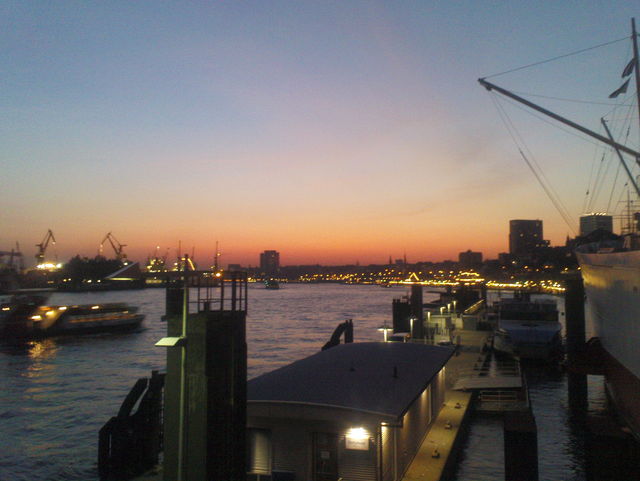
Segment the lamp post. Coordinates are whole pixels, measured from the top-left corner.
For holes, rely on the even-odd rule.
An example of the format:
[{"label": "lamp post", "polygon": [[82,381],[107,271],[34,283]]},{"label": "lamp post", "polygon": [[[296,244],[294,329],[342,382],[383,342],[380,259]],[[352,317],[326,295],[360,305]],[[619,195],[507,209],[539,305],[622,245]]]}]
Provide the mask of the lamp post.
[{"label": "lamp post", "polygon": [[391,330],[392,330],[392,328],[387,326],[386,321],[384,322],[386,323],[377,330],[383,332],[383,342],[388,342],[388,331]]},{"label": "lamp post", "polygon": [[187,253],[185,255],[183,285],[182,327],[180,337],[166,337],[159,340],[155,345],[161,347],[181,347],[180,376],[179,408],[178,425],[178,438],[177,481],[182,481],[184,478],[184,461],[185,439],[185,418],[186,378],[186,350],[187,336],[186,332],[187,326],[189,296],[188,287],[187,267],[189,258]]}]

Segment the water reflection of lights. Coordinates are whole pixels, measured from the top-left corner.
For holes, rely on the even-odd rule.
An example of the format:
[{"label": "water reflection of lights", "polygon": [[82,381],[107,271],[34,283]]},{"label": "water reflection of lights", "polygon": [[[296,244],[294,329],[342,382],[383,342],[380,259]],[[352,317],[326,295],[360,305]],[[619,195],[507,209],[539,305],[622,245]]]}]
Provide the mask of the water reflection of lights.
[{"label": "water reflection of lights", "polygon": [[28,345],[28,355],[30,359],[37,361],[51,358],[55,356],[58,350],[58,346],[54,340],[50,339],[46,339],[39,341],[31,341]]}]

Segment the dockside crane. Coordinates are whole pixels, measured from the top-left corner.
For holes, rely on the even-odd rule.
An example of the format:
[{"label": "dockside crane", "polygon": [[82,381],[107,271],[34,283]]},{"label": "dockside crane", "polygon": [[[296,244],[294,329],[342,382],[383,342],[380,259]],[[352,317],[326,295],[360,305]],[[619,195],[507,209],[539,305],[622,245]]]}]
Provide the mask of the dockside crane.
[{"label": "dockside crane", "polygon": [[102,252],[103,247],[104,243],[108,240],[112,247],[115,253],[117,260],[122,261],[126,261],[127,257],[123,250],[126,245],[122,244],[114,237],[110,231],[105,236],[100,245],[100,252]]},{"label": "dockside crane", "polygon": [[53,232],[49,228],[42,242],[35,245],[38,247],[38,251],[35,256],[36,260],[36,265],[40,265],[44,264],[45,254],[50,241],[54,246],[56,242]]}]

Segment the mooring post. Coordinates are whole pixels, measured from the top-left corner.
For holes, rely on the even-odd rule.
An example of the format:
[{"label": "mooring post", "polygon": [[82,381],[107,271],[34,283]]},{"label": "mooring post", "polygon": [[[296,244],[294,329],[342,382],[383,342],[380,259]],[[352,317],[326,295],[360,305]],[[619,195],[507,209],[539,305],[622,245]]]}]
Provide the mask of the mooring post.
[{"label": "mooring post", "polygon": [[347,343],[353,343],[354,341],[354,332],[353,323],[352,319],[349,319],[346,321],[347,325],[344,336],[344,342]]},{"label": "mooring post", "polygon": [[183,302],[184,292],[183,285],[172,282],[167,285],[165,297],[165,314],[164,318],[167,320],[172,317],[181,318],[183,311]]},{"label": "mooring post", "polygon": [[238,481],[245,478],[246,376],[247,371],[245,331],[245,316],[243,312],[221,311],[211,311],[190,316],[187,335],[189,342],[187,346],[187,386],[188,398],[187,405],[185,465],[185,479],[189,481],[204,480],[221,480]]},{"label": "mooring post", "polygon": [[411,310],[409,302],[403,298],[404,299],[393,299],[392,304],[392,318],[393,332],[410,332],[410,324]]},{"label": "mooring post", "polygon": [[585,297],[582,277],[578,275],[570,277],[565,280],[565,313],[567,354],[569,361],[573,361],[576,354],[582,351],[585,345],[585,311],[584,307]]},{"label": "mooring post", "polygon": [[504,417],[504,449],[505,481],[538,481],[538,461],[537,428],[534,415],[531,410],[526,411],[521,411],[505,412]]},{"label": "mooring post", "polygon": [[424,337],[424,325],[423,302],[423,288],[420,284],[411,286],[411,296],[410,301],[411,317],[414,319],[413,324],[413,334],[416,338],[421,339]]},{"label": "mooring post", "polygon": [[580,356],[585,350],[585,311],[584,306],[585,300],[584,287],[582,278],[580,274],[567,278],[565,282],[565,316],[567,356],[566,361],[568,365],[568,397],[571,417],[577,422],[581,424],[585,422],[588,409],[588,384],[584,366],[578,366]]}]

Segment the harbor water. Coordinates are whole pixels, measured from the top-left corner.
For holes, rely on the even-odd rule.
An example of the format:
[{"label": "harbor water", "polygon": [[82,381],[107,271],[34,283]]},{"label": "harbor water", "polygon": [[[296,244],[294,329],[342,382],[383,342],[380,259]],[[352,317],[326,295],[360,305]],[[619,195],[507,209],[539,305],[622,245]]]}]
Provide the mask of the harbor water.
[{"label": "harbor water", "polygon": [[[0,345],[0,480],[90,481],[98,479],[97,464],[98,430],[109,418],[116,414],[123,399],[138,378],[149,376],[152,370],[165,370],[165,349],[153,346],[165,334],[163,289],[94,293],[55,293],[49,301],[53,304],[83,304],[109,302],[126,302],[138,306],[146,316],[142,330],[125,334],[106,334],[35,341],[22,346]],[[386,322],[390,326],[392,299],[406,294],[406,288],[328,284],[284,284],[280,290],[268,290],[259,285],[250,285],[247,330],[249,377],[253,377],[317,352],[328,339],[337,325],[346,319],[354,319],[355,341],[380,341],[383,335],[377,329]],[[569,412],[566,374],[557,369],[535,368],[527,372],[539,434],[540,479],[586,480],[583,435],[572,423]],[[455,478],[461,481],[503,478],[502,425],[500,418],[476,415],[462,452]],[[590,409],[597,411],[606,407],[600,377],[589,378]]]}]

